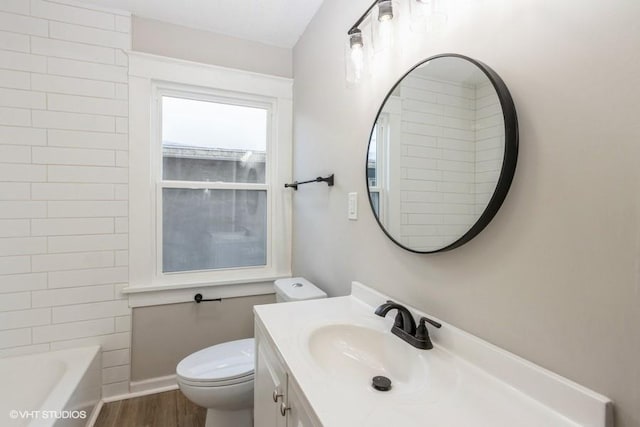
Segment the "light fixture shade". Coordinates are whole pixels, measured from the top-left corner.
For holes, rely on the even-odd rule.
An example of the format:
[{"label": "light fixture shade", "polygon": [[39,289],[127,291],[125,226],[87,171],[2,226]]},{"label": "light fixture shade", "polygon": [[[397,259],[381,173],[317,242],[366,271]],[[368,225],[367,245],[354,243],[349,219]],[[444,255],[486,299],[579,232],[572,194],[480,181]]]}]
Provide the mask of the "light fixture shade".
[{"label": "light fixture shade", "polygon": [[351,49],[357,48],[358,47],[362,48],[363,46],[363,39],[362,32],[359,28],[355,28],[351,30],[350,30],[348,34],[349,36],[349,44]]},{"label": "light fixture shade", "polygon": [[378,0],[378,15],[377,19],[381,22],[387,21],[393,19],[393,7],[392,0]]},{"label": "light fixture shade", "polygon": [[345,44],[345,64],[346,80],[349,85],[354,85],[361,81],[365,73],[369,71],[369,58],[371,46],[371,39],[364,34],[361,29],[355,28],[349,31],[347,41]]},{"label": "light fixture shade", "polygon": [[436,33],[443,30],[447,21],[447,14],[443,0],[410,0],[411,27],[411,31],[415,33]]},{"label": "light fixture shade", "polygon": [[402,16],[400,4],[396,1],[388,0],[379,0],[376,7],[373,9],[371,22],[373,41],[373,48],[376,53],[387,50],[394,45],[394,42],[398,37],[399,30],[402,25]]}]

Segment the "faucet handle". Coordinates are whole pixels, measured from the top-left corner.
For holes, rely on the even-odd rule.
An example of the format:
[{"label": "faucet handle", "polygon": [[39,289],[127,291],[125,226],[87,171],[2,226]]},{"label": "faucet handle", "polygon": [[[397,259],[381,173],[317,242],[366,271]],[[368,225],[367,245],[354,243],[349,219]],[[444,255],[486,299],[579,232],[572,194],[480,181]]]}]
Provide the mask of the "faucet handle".
[{"label": "faucet handle", "polygon": [[416,330],[416,336],[415,334],[416,339],[424,341],[430,340],[428,331],[425,323],[427,322],[437,328],[441,328],[441,324],[431,319],[425,317],[421,317],[420,320],[419,325]]},{"label": "faucet handle", "polygon": [[442,326],[442,324],[438,322],[433,320],[426,317],[421,317],[420,320],[420,325],[424,325],[426,321],[432,325],[437,328],[441,328]]}]

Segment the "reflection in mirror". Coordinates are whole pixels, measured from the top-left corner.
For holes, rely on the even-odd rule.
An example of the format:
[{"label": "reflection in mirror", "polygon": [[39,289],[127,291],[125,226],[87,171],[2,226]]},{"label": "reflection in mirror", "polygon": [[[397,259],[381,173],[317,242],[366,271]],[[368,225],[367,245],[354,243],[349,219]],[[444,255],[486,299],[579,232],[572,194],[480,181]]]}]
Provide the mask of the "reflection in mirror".
[{"label": "reflection in mirror", "polygon": [[[450,248],[470,231],[485,212],[496,190],[505,158],[505,122],[499,94],[486,73],[473,62],[458,56],[441,56],[428,61],[415,68],[396,85],[383,104],[371,133],[367,163],[367,177],[371,205],[380,225],[394,241],[407,249],[417,252],[433,252]],[[506,184],[508,189],[513,171]],[[517,148],[517,132],[515,142]]]}]

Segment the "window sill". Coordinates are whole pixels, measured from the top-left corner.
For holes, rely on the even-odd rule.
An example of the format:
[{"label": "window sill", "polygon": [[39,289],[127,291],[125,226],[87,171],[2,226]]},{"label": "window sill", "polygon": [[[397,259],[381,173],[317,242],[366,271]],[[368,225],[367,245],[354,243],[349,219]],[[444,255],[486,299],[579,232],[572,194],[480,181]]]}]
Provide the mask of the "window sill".
[{"label": "window sill", "polygon": [[195,294],[201,293],[205,299],[222,298],[233,298],[249,296],[270,294],[274,293],[273,281],[290,276],[274,276],[246,279],[229,280],[201,283],[176,284],[141,286],[132,286],[122,289],[122,293],[129,296],[129,307],[138,307],[188,302],[193,302]]}]

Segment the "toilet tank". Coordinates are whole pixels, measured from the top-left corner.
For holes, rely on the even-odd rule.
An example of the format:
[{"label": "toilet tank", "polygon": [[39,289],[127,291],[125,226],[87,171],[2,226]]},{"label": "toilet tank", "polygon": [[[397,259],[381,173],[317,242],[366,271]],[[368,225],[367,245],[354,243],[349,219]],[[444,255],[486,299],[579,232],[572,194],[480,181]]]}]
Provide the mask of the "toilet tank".
[{"label": "toilet tank", "polygon": [[274,282],[277,302],[281,302],[298,301],[315,299],[326,298],[327,294],[306,279],[301,277],[291,278],[279,279]]}]

